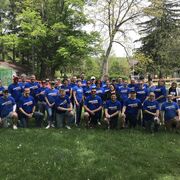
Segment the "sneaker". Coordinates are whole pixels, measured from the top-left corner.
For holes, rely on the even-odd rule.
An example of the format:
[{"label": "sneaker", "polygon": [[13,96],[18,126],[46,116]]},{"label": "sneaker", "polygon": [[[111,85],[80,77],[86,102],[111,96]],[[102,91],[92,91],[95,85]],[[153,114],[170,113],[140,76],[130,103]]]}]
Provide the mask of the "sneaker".
[{"label": "sneaker", "polygon": [[98,125],[101,126],[101,122],[98,122]]},{"label": "sneaker", "polygon": [[16,130],[18,129],[16,125],[13,125],[13,129]]},{"label": "sneaker", "polygon": [[70,126],[66,125],[65,127],[70,130],[72,128]]},{"label": "sneaker", "polygon": [[51,124],[51,127],[54,128],[55,128],[54,124]]},{"label": "sneaker", "polygon": [[49,129],[51,126],[49,124],[48,127],[47,125],[45,129]]}]

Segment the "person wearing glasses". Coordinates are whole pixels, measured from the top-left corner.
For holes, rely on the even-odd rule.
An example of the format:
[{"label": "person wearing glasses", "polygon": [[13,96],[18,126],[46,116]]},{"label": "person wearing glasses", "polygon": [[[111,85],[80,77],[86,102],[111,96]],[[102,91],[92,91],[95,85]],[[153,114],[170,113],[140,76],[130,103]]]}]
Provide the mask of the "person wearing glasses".
[{"label": "person wearing glasses", "polygon": [[96,89],[94,88],[92,88],[91,93],[91,95],[86,98],[84,104],[84,108],[85,110],[84,115],[84,119],[86,123],[87,127],[95,127],[97,125],[99,117],[100,112],[102,108],[102,101],[101,96],[100,98],[97,94],[96,96]]}]

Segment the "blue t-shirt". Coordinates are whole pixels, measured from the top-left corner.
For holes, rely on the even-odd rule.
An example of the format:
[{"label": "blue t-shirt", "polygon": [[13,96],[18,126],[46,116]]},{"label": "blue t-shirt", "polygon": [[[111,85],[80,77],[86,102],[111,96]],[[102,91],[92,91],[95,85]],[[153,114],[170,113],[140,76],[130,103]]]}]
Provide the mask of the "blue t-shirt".
[{"label": "blue t-shirt", "polygon": [[56,112],[59,113],[64,113],[67,111],[63,111],[56,109],[59,107],[65,108],[69,108],[70,106],[71,101],[70,100],[68,96],[67,95],[64,97],[63,97],[60,95],[59,94],[56,98],[55,103]]},{"label": "blue t-shirt", "polygon": [[70,83],[70,86],[72,89],[78,85],[75,83]]},{"label": "blue t-shirt", "polygon": [[145,88],[142,89],[138,88],[136,90],[137,95],[136,96],[141,102],[142,104],[147,97],[148,95],[148,90]]},{"label": "blue t-shirt", "polygon": [[91,87],[86,86],[85,88],[84,86],[84,95],[86,98],[91,95]]},{"label": "blue t-shirt", "polygon": [[121,104],[117,99],[114,103],[112,100],[108,100],[107,102],[106,100],[105,109],[109,110],[108,111],[108,114],[111,114],[109,115],[113,114],[118,111],[121,111]]},{"label": "blue t-shirt", "polygon": [[24,91],[25,86],[27,82],[19,82],[20,87],[21,85],[22,91]]},{"label": "blue t-shirt", "polygon": [[15,105],[15,101],[13,97],[9,96],[7,98],[1,97],[0,98],[0,117],[2,118],[6,117],[9,113],[13,111],[13,106]]},{"label": "blue t-shirt", "polygon": [[137,87],[137,84],[128,84],[128,89],[129,87],[130,91],[135,91]]},{"label": "blue t-shirt", "polygon": [[164,117],[165,121],[168,121],[172,119],[177,116],[177,111],[179,108],[178,104],[175,102],[164,102],[162,105],[161,110],[165,112]]},{"label": "blue t-shirt", "polygon": [[100,107],[101,105],[102,107],[102,101],[101,97],[100,97],[96,95],[94,96],[91,95],[87,97],[84,103],[84,105],[86,105],[90,110],[94,110]]},{"label": "blue t-shirt", "polygon": [[[33,108],[35,105],[35,101],[33,97],[32,96],[24,97],[26,96],[21,96],[20,100],[19,101],[19,108],[22,108],[25,112],[29,114],[32,113]],[[25,116],[24,113],[23,116]]]},{"label": "blue t-shirt", "polygon": [[137,116],[138,112],[138,110],[142,108],[142,105],[140,100],[136,98],[137,99],[133,99],[129,98],[125,101],[124,106],[126,106],[126,109],[125,114]]},{"label": "blue t-shirt", "polygon": [[156,86],[150,86],[152,87],[148,87],[148,92],[151,93],[149,92],[154,92],[156,88]]},{"label": "blue t-shirt", "polygon": [[24,88],[30,88],[30,95],[34,97],[36,99],[37,99],[36,95],[37,95],[39,90],[38,89],[40,88],[40,84],[37,82],[31,83],[33,82],[29,82],[27,83],[26,83]]},{"label": "blue t-shirt", "polygon": [[64,86],[66,85],[62,85],[60,89],[63,89],[66,93],[67,96],[70,97],[71,88],[70,85]]},{"label": "blue t-shirt", "polygon": [[47,98],[50,104],[54,103],[58,94],[58,90],[54,88],[55,89],[47,89],[45,93],[45,95]]},{"label": "blue t-shirt", "polygon": [[90,88],[91,87],[92,88],[96,88],[96,84],[91,84]]},{"label": "blue t-shirt", "polygon": [[96,88],[96,94],[102,98],[103,100],[104,98],[104,88],[102,87],[98,88]]},{"label": "blue t-shirt", "polygon": [[108,93],[106,92],[110,91],[110,88],[109,88],[107,86],[103,87],[104,89],[104,93]]},{"label": "blue t-shirt", "polygon": [[0,88],[0,97],[3,96],[3,90],[5,89],[2,85]]},{"label": "blue t-shirt", "polygon": [[38,97],[38,100],[41,102],[45,102],[45,97],[46,93],[49,88],[47,87],[40,87],[38,90],[38,95],[39,93],[43,93],[44,94],[40,94]]},{"label": "blue t-shirt", "polygon": [[156,86],[154,90],[155,96],[157,98],[163,95],[164,97],[158,100],[159,103],[162,103],[166,101],[166,94],[167,94],[165,86]]},{"label": "blue t-shirt", "polygon": [[124,84],[116,84],[116,89],[117,91],[124,86],[122,85]]},{"label": "blue t-shirt", "polygon": [[85,87],[87,82],[86,80],[81,80],[82,86]]},{"label": "blue t-shirt", "polygon": [[[145,110],[149,111],[153,113],[156,113],[157,110],[159,110],[159,105],[157,101],[155,101],[145,100],[143,106],[143,110]],[[155,117],[154,116],[148,113],[144,113],[144,120],[153,120],[151,119]]]},{"label": "blue t-shirt", "polygon": [[73,88],[73,91],[76,92],[76,96],[75,94],[77,100],[79,103],[82,102],[83,98],[83,88],[78,86],[77,86]]},{"label": "blue t-shirt", "polygon": [[15,100],[17,103],[19,100],[22,95],[22,89],[20,85],[19,86],[19,82],[18,84],[13,83],[9,85],[8,90],[8,91]]},{"label": "blue t-shirt", "polygon": [[123,101],[124,103],[128,98],[128,97],[130,90],[128,87],[121,87],[118,91],[118,95],[119,93],[120,97]]}]

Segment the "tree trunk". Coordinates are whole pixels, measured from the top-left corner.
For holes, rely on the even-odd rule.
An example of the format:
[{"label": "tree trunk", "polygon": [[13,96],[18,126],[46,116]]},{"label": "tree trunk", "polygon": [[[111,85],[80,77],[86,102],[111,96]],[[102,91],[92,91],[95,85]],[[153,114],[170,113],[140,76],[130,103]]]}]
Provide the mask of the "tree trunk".
[{"label": "tree trunk", "polygon": [[110,74],[108,72],[109,68],[108,65],[108,61],[112,47],[112,39],[109,44],[108,48],[104,57],[103,56],[102,70],[102,78],[106,75]]}]

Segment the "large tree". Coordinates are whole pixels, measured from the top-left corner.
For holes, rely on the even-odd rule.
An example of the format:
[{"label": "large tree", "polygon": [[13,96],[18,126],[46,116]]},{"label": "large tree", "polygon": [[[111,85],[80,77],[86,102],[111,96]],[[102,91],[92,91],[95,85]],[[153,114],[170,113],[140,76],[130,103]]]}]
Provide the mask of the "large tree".
[{"label": "large tree", "polygon": [[108,74],[108,65],[109,57],[111,53],[114,42],[123,47],[127,54],[128,54],[127,49],[127,44],[125,44],[125,43],[129,37],[129,36],[128,32],[134,30],[133,23],[134,25],[137,20],[137,19],[141,13],[143,5],[142,4],[143,0],[98,0],[93,4],[90,5],[92,6],[90,9],[91,13],[95,12],[96,25],[101,33],[102,35],[104,48],[105,50],[102,59],[103,59],[102,68],[102,75]]},{"label": "large tree", "polygon": [[180,18],[180,5],[178,1],[170,0],[150,0],[151,4],[144,11],[146,16],[148,16],[148,20],[140,24],[141,30],[140,32],[143,37],[141,39],[142,45],[138,51],[142,53],[153,60],[149,65],[147,70],[152,71],[156,73],[161,77],[173,71],[173,67],[179,66],[180,62],[180,52],[178,48],[180,44],[179,38]]}]

